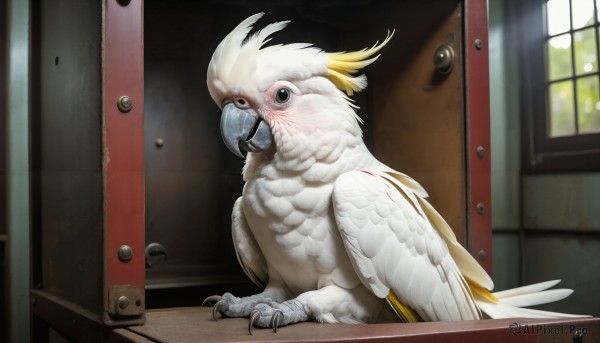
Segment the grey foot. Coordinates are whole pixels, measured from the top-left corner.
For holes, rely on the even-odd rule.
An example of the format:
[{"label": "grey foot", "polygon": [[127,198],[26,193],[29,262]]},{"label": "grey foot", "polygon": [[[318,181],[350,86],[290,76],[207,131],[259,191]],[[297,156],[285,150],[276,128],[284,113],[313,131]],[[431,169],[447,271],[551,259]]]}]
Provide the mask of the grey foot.
[{"label": "grey foot", "polygon": [[239,298],[234,296],[230,293],[226,293],[221,296],[211,296],[205,299],[202,306],[206,306],[214,303],[212,311],[213,318],[217,321],[219,314],[229,317],[248,317],[256,304],[264,302],[271,302],[271,299],[260,295],[251,295],[253,296]]},{"label": "grey foot", "polygon": [[283,326],[290,324],[307,321],[309,317],[301,303],[296,300],[290,300],[280,303],[269,301],[256,304],[250,316],[248,327],[249,333],[252,334],[252,327],[272,328],[274,332],[277,332],[277,328]]}]

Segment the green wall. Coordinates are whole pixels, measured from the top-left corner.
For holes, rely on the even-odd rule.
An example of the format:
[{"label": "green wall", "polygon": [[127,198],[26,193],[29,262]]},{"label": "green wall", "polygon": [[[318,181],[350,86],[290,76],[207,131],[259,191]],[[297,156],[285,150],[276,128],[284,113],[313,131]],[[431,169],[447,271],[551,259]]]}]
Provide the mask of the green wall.
[{"label": "green wall", "polygon": [[7,230],[6,253],[8,286],[6,295],[8,312],[8,342],[29,342],[30,308],[29,294],[30,284],[30,258],[29,254],[30,228],[29,208],[30,204],[29,191],[29,93],[29,0],[8,0],[7,5],[7,85],[6,89],[7,99],[7,163]]},{"label": "green wall", "polygon": [[514,18],[507,15],[505,9],[509,0],[489,0],[490,75],[492,142],[492,209],[494,276],[497,290],[552,279],[562,279],[561,286],[574,289],[575,293],[566,300],[542,307],[551,310],[600,316],[600,173],[522,174],[520,164],[521,140],[520,125],[523,115],[520,110],[520,98],[528,93],[519,83],[519,64],[516,47],[517,43],[511,23]]}]

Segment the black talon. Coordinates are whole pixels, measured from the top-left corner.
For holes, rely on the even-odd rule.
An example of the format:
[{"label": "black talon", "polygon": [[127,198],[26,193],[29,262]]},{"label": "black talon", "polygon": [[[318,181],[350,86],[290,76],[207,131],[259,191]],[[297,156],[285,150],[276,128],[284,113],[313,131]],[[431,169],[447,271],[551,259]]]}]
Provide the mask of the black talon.
[{"label": "black talon", "polygon": [[213,305],[212,311],[213,319],[216,321],[218,321],[217,314],[220,310],[221,309],[221,305],[225,304],[225,300],[218,300],[214,306]]},{"label": "black talon", "polygon": [[273,316],[271,326],[272,324],[273,332],[276,333],[277,333],[277,329],[280,322],[281,318],[283,314],[281,311],[277,311]]},{"label": "black talon", "polygon": [[254,310],[251,314],[250,318],[249,319],[248,330],[250,335],[252,335],[252,328],[260,316],[260,312],[256,310]]},{"label": "black talon", "polygon": [[214,295],[207,297],[203,302],[201,306],[205,307],[206,306],[210,306],[211,303],[215,303],[215,304],[219,301],[223,299],[222,296],[218,295]]}]

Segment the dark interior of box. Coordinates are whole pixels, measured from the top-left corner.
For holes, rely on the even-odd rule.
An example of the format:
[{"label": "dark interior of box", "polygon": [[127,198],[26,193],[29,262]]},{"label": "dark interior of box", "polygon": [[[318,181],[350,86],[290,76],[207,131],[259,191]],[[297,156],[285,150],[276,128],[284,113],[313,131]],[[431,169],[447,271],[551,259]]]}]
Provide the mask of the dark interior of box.
[{"label": "dark interior of box", "polygon": [[[154,243],[146,256],[152,265],[147,268],[147,307],[194,305],[211,293],[234,291],[240,294],[256,292],[238,266],[230,236],[230,214],[233,203],[242,191],[241,171],[244,161],[228,151],[221,140],[219,128],[220,112],[209,96],[206,86],[206,70],[214,48],[236,25],[252,13],[267,12],[257,24],[257,29],[273,21],[292,20],[287,29],[274,35],[272,43],[310,42],[326,51],[348,51],[359,50],[385,38],[388,30],[395,29],[395,34],[377,62],[364,70],[370,82],[367,90],[355,96],[359,115],[365,120],[364,137],[375,156],[392,167],[412,176],[429,191],[430,200],[451,225],[462,243],[466,238],[464,131],[461,52],[461,9],[458,1],[293,1],[145,1],[145,159],[146,193],[146,245]],[[457,56],[453,70],[447,76],[437,72],[433,63],[433,55],[437,47],[445,43],[451,44]]]}]

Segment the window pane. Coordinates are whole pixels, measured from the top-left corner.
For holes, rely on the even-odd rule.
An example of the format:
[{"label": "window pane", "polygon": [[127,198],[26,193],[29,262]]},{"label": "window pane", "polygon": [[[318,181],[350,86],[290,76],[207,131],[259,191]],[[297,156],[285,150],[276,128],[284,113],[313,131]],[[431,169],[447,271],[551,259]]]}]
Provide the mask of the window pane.
[{"label": "window pane", "polygon": [[554,80],[572,76],[571,40],[571,35],[569,34],[558,36],[548,40],[549,78],[550,80]]},{"label": "window pane", "polygon": [[550,84],[549,88],[550,106],[550,128],[549,133],[551,137],[555,137],[575,134],[575,129],[573,87],[573,81],[565,81],[556,83]]},{"label": "window pane", "polygon": [[577,81],[577,96],[579,129],[580,133],[600,132],[600,92],[598,75],[582,78]]},{"label": "window pane", "polygon": [[591,25],[594,23],[594,4],[592,0],[572,0],[573,25],[573,29],[576,29]]},{"label": "window pane", "polygon": [[597,69],[597,60],[595,29],[591,28],[574,33],[575,61],[576,72],[578,75],[596,71]]},{"label": "window pane", "polygon": [[568,31],[570,28],[569,1],[570,0],[549,0],[547,3],[547,11],[548,33],[550,36],[554,35]]}]

